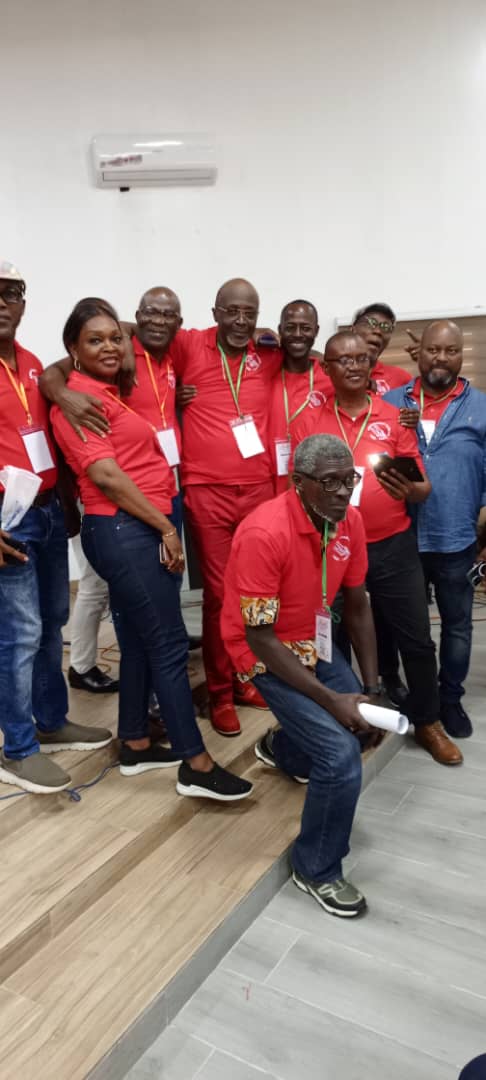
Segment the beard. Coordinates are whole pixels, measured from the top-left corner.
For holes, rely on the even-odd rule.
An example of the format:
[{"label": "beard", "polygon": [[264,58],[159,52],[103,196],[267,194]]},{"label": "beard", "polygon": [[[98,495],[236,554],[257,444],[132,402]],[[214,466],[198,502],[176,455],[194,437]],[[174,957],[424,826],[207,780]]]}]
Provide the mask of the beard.
[{"label": "beard", "polygon": [[424,378],[424,380],[429,387],[433,389],[437,388],[447,390],[456,380],[456,375],[448,370],[443,368],[432,368]]}]

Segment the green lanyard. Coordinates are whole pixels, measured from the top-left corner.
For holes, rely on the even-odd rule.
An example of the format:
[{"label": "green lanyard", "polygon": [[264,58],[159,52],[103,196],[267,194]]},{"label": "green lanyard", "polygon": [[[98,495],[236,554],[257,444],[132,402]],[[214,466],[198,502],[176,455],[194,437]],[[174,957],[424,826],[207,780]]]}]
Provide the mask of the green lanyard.
[{"label": "green lanyard", "polygon": [[[431,404],[440,404],[453,394],[457,386],[457,379],[453,387],[444,395],[438,398],[433,398]],[[420,386],[420,417],[421,419],[424,411],[425,403],[424,396],[424,392],[422,384]]]},{"label": "green lanyard", "polygon": [[226,377],[231,391],[237,412],[239,417],[242,418],[242,414],[239,405],[239,396],[243,374],[247,358],[247,354],[246,349],[243,353],[238,373],[237,379],[236,390],[235,388],[231,372],[226,355],[218,342],[218,347]]},{"label": "green lanyard", "polygon": [[366,395],[369,406],[367,414],[362,424],[353,446],[351,447],[348,439],[338,411],[338,401],[335,397],[334,406],[335,415],[337,420],[344,440],[350,451],[354,452],[364,433],[368,424],[372,410],[372,400],[370,396]]},{"label": "green lanyard", "polygon": [[322,596],[323,608],[329,612],[330,608],[327,601],[327,551],[329,531],[329,521],[326,519],[324,524],[324,528],[322,538]]},{"label": "green lanyard", "polygon": [[287,432],[287,437],[290,438],[290,424],[300,415],[307,405],[314,386],[314,365],[312,362],[309,372],[309,390],[308,394],[303,402],[291,416],[289,416],[289,406],[285,372],[284,368],[282,367],[281,372],[283,391],[283,395]]}]

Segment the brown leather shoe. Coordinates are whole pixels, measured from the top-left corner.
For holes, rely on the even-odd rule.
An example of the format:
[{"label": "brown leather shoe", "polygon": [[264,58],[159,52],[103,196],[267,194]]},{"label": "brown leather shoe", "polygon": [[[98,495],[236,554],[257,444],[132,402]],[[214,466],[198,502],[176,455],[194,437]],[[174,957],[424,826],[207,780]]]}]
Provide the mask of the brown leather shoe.
[{"label": "brown leather shoe", "polygon": [[449,766],[462,764],[463,760],[463,756],[460,750],[447,735],[441,723],[438,721],[434,723],[415,728],[415,739],[416,743],[429,753],[438,763]]}]

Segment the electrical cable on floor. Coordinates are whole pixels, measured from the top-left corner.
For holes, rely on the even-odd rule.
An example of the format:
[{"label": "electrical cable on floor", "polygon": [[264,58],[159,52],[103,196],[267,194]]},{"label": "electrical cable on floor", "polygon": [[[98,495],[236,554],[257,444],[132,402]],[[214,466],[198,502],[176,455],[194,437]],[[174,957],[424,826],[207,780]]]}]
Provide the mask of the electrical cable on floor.
[{"label": "electrical cable on floor", "polygon": [[[66,788],[62,791],[58,792],[53,792],[53,794],[64,794],[68,796],[69,800],[77,803],[81,801],[82,797],[79,793],[83,790],[93,787],[100,782],[109,771],[119,766],[119,761],[105,767],[97,777],[93,780],[76,786],[72,788]],[[8,795],[0,796],[0,801],[4,801],[28,795],[33,793],[26,791],[20,791]]]}]

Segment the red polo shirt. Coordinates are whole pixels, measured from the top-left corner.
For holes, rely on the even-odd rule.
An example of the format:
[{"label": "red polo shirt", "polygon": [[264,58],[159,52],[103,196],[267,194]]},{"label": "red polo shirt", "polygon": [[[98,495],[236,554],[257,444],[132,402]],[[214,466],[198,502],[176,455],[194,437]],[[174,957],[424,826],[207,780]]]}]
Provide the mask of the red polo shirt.
[{"label": "red polo shirt", "polygon": [[[183,411],[183,451],[181,475],[183,485],[198,484],[241,485],[262,483],[269,480],[271,475],[270,457],[267,451],[246,459],[242,457],[230,425],[238,416],[230,387],[226,378],[216,340],[217,328],[213,327],[203,331],[194,330],[178,332],[171,346],[171,352],[177,377],[184,383],[197,386],[197,396]],[[239,403],[242,414],[252,416],[263,445],[267,448],[267,421],[269,388],[271,380],[280,363],[279,351],[260,347],[258,353],[250,342],[239,395]],[[228,364],[236,387],[241,358],[228,358]]]},{"label": "red polo shirt", "polygon": [[400,367],[386,364],[378,360],[371,372],[371,378],[375,381],[377,388],[377,395],[382,396],[391,390],[406,384],[410,381],[410,373]]},{"label": "red polo shirt", "polygon": [[[160,363],[146,352],[137,337],[133,335],[132,342],[135,358],[137,383],[133,385],[131,393],[124,400],[137,413],[158,429],[174,428],[180,455],[181,451],[181,436],[175,409],[176,376],[169,351]],[[153,374],[153,382],[149,372]]]},{"label": "red polo shirt", "polygon": [[51,420],[55,437],[78,480],[85,513],[113,516],[118,508],[93,482],[87,474],[88,467],[99,460],[114,459],[122,471],[126,473],[155,507],[167,515],[171,512],[174,486],[173,474],[158,444],[154,430],[146,420],[121,404],[115,387],[75,371],[68,378],[69,389],[94,395],[102,402],[102,409],[110,424],[110,433],[104,438],[84,428],[86,442],[82,441],[65,418],[58,406],[54,405],[51,410]]},{"label": "red polo shirt", "polygon": [[[370,454],[387,453],[392,457],[405,455],[413,457],[422,473],[424,469],[415,431],[404,427],[399,423],[399,410],[376,395],[371,395],[372,409],[368,424],[356,447],[355,443],[362,424],[368,410],[368,406],[354,419],[340,409],[339,414],[356,467],[364,468],[364,477],[359,506],[362,515],[368,542],[375,542],[404,531],[410,526],[410,520],[404,500],[397,500],[388,495],[377,479],[370,464]],[[306,436],[322,432],[344,438],[335,413],[335,396],[331,396],[319,410],[307,411],[292,438],[293,448]]]},{"label": "red polo shirt", "polygon": [[[313,370],[313,389],[310,391],[310,370],[302,373],[285,372],[285,385],[287,390],[289,419],[304,404],[304,411],[319,408],[324,402],[328,394],[334,392],[331,380],[323,371],[317,358],[312,358]],[[269,401],[268,440],[272,464],[272,469],[276,494],[282,493],[288,486],[288,476],[278,476],[276,449],[275,444],[278,439],[284,441],[288,438],[282,371],[282,367],[273,377]],[[303,413],[302,411],[294,420],[290,420],[290,433]]]},{"label": "red polo shirt", "polygon": [[[458,378],[457,383],[453,391],[444,399],[442,394],[438,396],[443,400],[438,400],[431,395],[424,389],[424,403],[422,419],[434,421],[437,425],[451,401],[463,393],[465,382],[464,378]],[[417,377],[412,391],[412,395],[420,407],[420,378]]]},{"label": "red polo shirt", "polygon": [[[32,472],[33,468],[20,432],[29,427],[26,412],[4,366],[0,363],[0,468],[10,465]],[[17,371],[9,369],[17,385],[21,382],[25,389],[33,430],[38,429],[44,430],[53,461],[57,459],[50,433],[48,405],[38,387],[38,378],[43,369],[38,358],[15,341],[15,351]],[[58,470],[54,467],[37,474],[43,479],[39,491],[45,491],[55,487]]]},{"label": "red polo shirt", "polygon": [[[280,640],[298,642],[315,638],[315,614],[322,604],[322,574],[321,537],[305,512],[294,488],[273,499],[263,503],[247,516],[236,531],[225,576],[225,592],[221,620],[222,634],[226,648],[237,672],[248,672],[258,660],[247,644],[239,597],[279,598],[280,608],[274,630]],[[328,603],[332,604],[339,587],[356,587],[364,583],[367,571],[367,558],[365,536],[360,514],[350,506],[344,521],[339,523],[336,538],[329,542],[327,552],[327,583]]]}]

